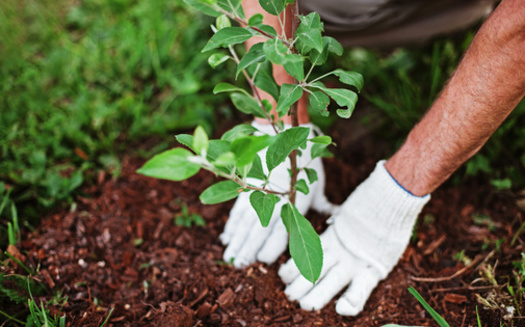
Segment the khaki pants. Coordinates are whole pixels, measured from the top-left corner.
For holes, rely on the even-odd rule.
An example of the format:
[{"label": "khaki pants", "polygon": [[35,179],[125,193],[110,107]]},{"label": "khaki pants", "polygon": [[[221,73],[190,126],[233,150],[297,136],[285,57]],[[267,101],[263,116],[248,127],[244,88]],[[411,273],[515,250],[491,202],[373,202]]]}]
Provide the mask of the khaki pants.
[{"label": "khaki pants", "polygon": [[326,34],[333,36],[345,46],[389,47],[424,43],[434,36],[451,33],[467,28],[488,15],[499,1],[495,0],[300,0],[300,10],[304,13],[315,11],[319,13],[325,25]]}]

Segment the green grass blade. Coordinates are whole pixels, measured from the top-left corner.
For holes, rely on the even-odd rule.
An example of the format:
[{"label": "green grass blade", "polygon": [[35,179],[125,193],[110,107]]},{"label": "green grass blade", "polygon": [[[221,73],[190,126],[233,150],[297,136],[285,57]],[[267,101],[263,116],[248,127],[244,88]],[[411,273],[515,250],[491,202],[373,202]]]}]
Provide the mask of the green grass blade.
[{"label": "green grass blade", "polygon": [[12,320],[23,325],[26,323],[24,322],[19,320],[2,311],[3,310],[0,310],[0,314],[5,316],[5,317],[9,319],[6,322],[10,320]]},{"label": "green grass blade", "polygon": [[44,307],[44,305],[42,301],[41,304],[41,315],[43,316],[44,320],[44,326],[46,327],[50,326],[50,322],[49,324],[47,313]]},{"label": "green grass blade", "polygon": [[423,298],[412,286],[408,290],[423,306],[430,314],[437,323],[442,327],[450,327],[450,325],[446,322],[444,318],[435,311]]},{"label": "green grass blade", "polygon": [[27,273],[31,275],[35,275],[35,272],[30,269],[20,261],[14,257],[6,251],[7,252],[4,252],[5,255],[14,261],[24,269]]},{"label": "green grass blade", "polygon": [[11,222],[9,222],[7,223],[8,231],[8,236],[9,244],[12,245],[16,245],[16,238],[13,226],[12,226]]},{"label": "green grass blade", "polygon": [[20,242],[21,240],[20,230],[18,216],[17,210],[13,202],[11,205],[11,212],[13,224],[14,234],[16,242]]},{"label": "green grass blade", "polygon": [[477,305],[476,308],[476,315],[477,319],[478,327],[482,327],[479,315]]},{"label": "green grass blade", "polygon": [[110,313],[109,311],[108,315],[105,320],[101,326],[102,327],[104,327],[108,321],[110,317],[114,310],[114,308],[111,308]]},{"label": "green grass blade", "polygon": [[2,203],[0,205],[0,215],[1,215],[5,207],[6,206],[9,199],[9,194],[10,196],[11,189],[9,189],[5,195],[3,197]]}]

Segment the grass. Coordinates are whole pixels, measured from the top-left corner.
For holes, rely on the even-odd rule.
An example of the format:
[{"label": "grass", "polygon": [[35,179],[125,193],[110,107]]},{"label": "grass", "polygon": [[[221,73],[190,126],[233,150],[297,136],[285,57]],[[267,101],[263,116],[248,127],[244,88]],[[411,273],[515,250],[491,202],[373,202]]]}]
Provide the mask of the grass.
[{"label": "grass", "polygon": [[70,201],[80,186],[88,181],[93,170],[103,169],[119,176],[119,158],[134,141],[158,135],[165,149],[172,142],[174,131],[201,124],[210,131],[214,124],[214,115],[225,99],[212,96],[211,89],[221,77],[220,73],[213,74],[200,50],[205,43],[210,20],[186,9],[181,0],[119,1],[86,0],[80,3],[69,0],[46,2],[31,0],[3,0],[0,6],[0,95],[0,170],[1,194],[18,205],[23,218],[39,216],[42,208],[47,208]]}]

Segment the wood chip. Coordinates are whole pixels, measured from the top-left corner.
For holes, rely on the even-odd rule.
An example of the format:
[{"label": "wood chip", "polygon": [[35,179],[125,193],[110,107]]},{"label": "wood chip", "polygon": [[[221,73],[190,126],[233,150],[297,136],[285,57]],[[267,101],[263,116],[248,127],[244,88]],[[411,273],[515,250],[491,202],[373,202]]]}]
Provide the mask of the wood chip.
[{"label": "wood chip", "polygon": [[51,276],[48,271],[49,270],[43,269],[40,272],[41,274],[44,278],[50,289],[53,289],[55,286],[55,284]]},{"label": "wood chip", "polygon": [[426,255],[432,254],[446,239],[446,235],[444,233],[440,238],[432,242],[424,252],[423,254]]},{"label": "wood chip", "polygon": [[199,319],[203,319],[207,317],[211,312],[212,306],[209,302],[205,302],[199,306],[195,313],[196,315]]},{"label": "wood chip", "polygon": [[228,288],[218,297],[217,302],[222,308],[225,308],[232,304],[235,297],[235,294],[231,288]]},{"label": "wood chip", "polygon": [[7,253],[9,254],[21,262],[25,262],[26,258],[24,255],[22,255],[16,247],[15,245],[9,244],[7,249]]},{"label": "wood chip", "polygon": [[466,296],[459,294],[451,293],[447,293],[444,297],[444,301],[452,303],[459,304],[466,303],[468,300]]}]

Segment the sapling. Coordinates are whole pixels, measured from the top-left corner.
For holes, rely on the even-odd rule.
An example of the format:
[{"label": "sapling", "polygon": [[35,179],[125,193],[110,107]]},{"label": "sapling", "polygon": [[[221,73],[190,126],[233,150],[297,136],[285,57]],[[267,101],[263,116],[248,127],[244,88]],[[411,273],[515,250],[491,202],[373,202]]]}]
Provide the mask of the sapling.
[{"label": "sapling", "polygon": [[[323,25],[318,14],[299,15],[297,2],[286,0],[260,0],[261,7],[270,15],[277,16],[283,32],[278,34],[272,26],[263,24],[264,17],[261,13],[246,18],[241,5],[241,0],[185,0],[186,3],[208,15],[216,17],[216,24],[211,26],[214,33],[202,51],[206,52],[222,48],[227,50],[211,54],[208,61],[213,68],[232,60],[237,66],[235,77],[244,76],[250,90],[227,83],[219,83],[213,90],[214,94],[228,92],[235,108],[242,112],[267,120],[274,133],[270,135],[261,132],[252,125],[240,124],[223,134],[220,139],[210,140],[202,127],[197,127],[192,135],[181,134],[176,136],[177,140],[191,150],[175,148],[157,155],[147,162],[138,172],[148,176],[177,181],[184,180],[194,175],[201,169],[210,171],[224,179],[209,187],[199,197],[204,204],[214,204],[234,199],[242,192],[251,192],[249,199],[263,226],[267,226],[279,201],[285,201],[281,208],[280,216],[289,234],[290,253],[302,275],[313,283],[319,278],[322,269],[323,255],[319,237],[310,223],[298,210],[295,204],[296,191],[308,194],[310,185],[317,180],[317,172],[307,166],[301,167],[297,166],[297,158],[307,147],[307,142],[311,142],[311,159],[323,156],[332,142],[331,137],[323,135],[312,136],[310,128],[298,125],[296,103],[305,94],[308,98],[310,110],[317,111],[323,116],[329,116],[328,106],[332,98],[339,107],[336,112],[341,118],[350,118],[357,100],[357,94],[363,86],[363,77],[358,73],[337,69],[317,78],[310,77],[314,68],[325,64],[330,53],[341,55],[344,48],[332,37],[322,36]],[[270,179],[273,170],[284,162],[290,158],[290,185],[288,190],[272,189]],[[277,85],[272,75],[272,65],[281,65],[297,83]],[[241,57],[234,47],[255,36],[260,37],[266,41],[255,44]],[[321,80],[331,75],[337,76],[342,83],[349,85],[352,89],[326,87]],[[277,102],[275,107],[260,95],[261,90],[269,94]],[[285,27],[287,18],[294,22],[292,35],[287,35]],[[291,115],[292,126],[285,127],[282,118]],[[291,6],[291,17],[286,17],[286,6]],[[298,178],[299,171],[304,171],[307,178]],[[265,153],[265,163],[261,159],[260,153]],[[232,26],[231,21],[235,21],[241,26]]]}]

